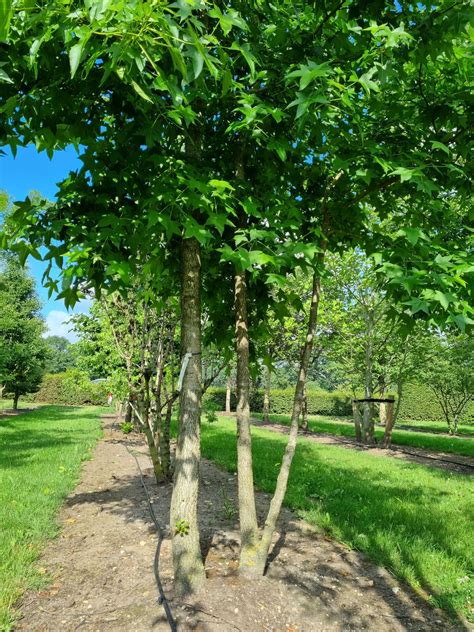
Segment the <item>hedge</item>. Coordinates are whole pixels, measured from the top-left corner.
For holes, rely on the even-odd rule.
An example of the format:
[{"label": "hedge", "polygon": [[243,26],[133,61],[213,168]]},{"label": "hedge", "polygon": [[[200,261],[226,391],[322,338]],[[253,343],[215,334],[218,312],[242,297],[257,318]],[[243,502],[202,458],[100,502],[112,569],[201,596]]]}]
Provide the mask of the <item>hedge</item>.
[{"label": "hedge", "polygon": [[[424,384],[407,384],[404,388],[399,415],[399,420],[436,421],[446,421],[441,408],[435,397],[432,390]],[[461,417],[461,421],[474,423],[474,401],[466,407],[464,415]]]},{"label": "hedge", "polygon": [[39,390],[34,397],[34,401],[38,402],[54,404],[75,405],[93,404],[94,405],[106,405],[108,387],[103,382],[97,383],[91,382],[87,374],[77,369],[70,369],[63,373],[51,374],[45,375]]},{"label": "hedge", "polygon": [[[320,390],[308,391],[308,413],[332,416],[351,416],[352,412],[351,397],[345,393],[336,391],[332,392],[328,392]],[[290,414],[292,409],[294,393],[294,389],[289,388],[287,389],[275,389],[271,390],[270,403],[271,412],[275,414]],[[218,410],[225,410],[225,404],[226,388],[213,387],[208,389],[204,397],[205,405],[209,403]],[[263,390],[254,390],[251,394],[250,401],[250,405],[252,412],[263,412]],[[235,410],[236,402],[235,394],[232,391],[231,398],[231,404],[232,410]]]},{"label": "hedge", "polygon": [[[445,421],[442,410],[432,392],[427,386],[420,384],[407,384],[404,391],[398,420],[438,421]],[[329,416],[352,417],[351,395],[339,391],[329,392],[321,390],[308,390],[308,413]],[[291,414],[294,394],[294,389],[272,389],[270,396],[270,411],[275,414]],[[209,405],[217,410],[225,410],[226,388],[213,387],[208,389],[204,398],[204,406]],[[254,390],[251,394],[250,402],[251,412],[263,412],[263,390]],[[461,420],[465,422],[474,423],[474,401],[467,409]],[[231,408],[235,412],[236,404],[235,393],[231,392]]]}]

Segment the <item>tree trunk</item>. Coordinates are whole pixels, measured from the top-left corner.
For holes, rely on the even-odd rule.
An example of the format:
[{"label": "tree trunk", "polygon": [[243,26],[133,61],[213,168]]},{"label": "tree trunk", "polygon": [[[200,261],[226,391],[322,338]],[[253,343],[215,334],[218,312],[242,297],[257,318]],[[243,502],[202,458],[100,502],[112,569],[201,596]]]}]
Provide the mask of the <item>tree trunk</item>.
[{"label": "tree trunk", "polygon": [[302,419],[301,429],[305,432],[309,431],[308,430],[308,410],[307,389],[307,385],[305,381],[303,395]]},{"label": "tree trunk", "polygon": [[359,404],[353,400],[352,405],[353,415],[355,430],[355,437],[357,443],[362,443],[361,418]]},{"label": "tree trunk", "polygon": [[296,447],[299,419],[302,411],[304,391],[308,368],[311,357],[316,329],[320,294],[320,279],[315,272],[313,278],[312,295],[307,334],[301,357],[298,379],[295,390],[289,437],[277,481],[275,492],[272,499],[259,545],[255,553],[253,571],[259,574],[263,574],[265,569],[269,550],[286,491],[290,469]]},{"label": "tree trunk", "polygon": [[394,427],[394,403],[390,402],[385,404],[386,408],[386,422],[384,435],[382,443],[382,448],[389,448],[391,444],[393,427]]},{"label": "tree trunk", "polygon": [[[373,338],[372,340],[374,326],[373,321],[373,316],[370,311],[367,315],[367,326],[369,338],[366,348],[365,384],[364,397],[368,399],[373,397]],[[373,445],[375,442],[374,415],[374,407],[372,402],[364,402],[363,406],[362,427],[362,437],[363,443]]]},{"label": "tree trunk", "polygon": [[249,338],[247,318],[247,297],[246,276],[244,271],[235,273],[235,312],[236,346],[237,424],[238,493],[241,542],[240,563],[240,570],[245,572],[254,562],[254,557],[257,543],[258,529],[253,480],[250,421],[250,407]]},{"label": "tree trunk", "polygon": [[226,393],[225,408],[225,412],[227,413],[231,413],[231,388],[232,384],[231,375],[229,372],[226,383]]},{"label": "tree trunk", "polygon": [[18,392],[14,392],[13,401],[13,410],[18,410],[18,404],[19,398],[20,396]]},{"label": "tree trunk", "polygon": [[183,365],[187,362],[180,390],[178,433],[175,460],[174,481],[170,514],[170,525],[172,534],[173,562],[176,594],[181,595],[193,592],[206,580],[201,553],[197,516],[199,483],[200,439],[200,427],[202,384],[201,359],[200,257],[200,245],[194,237],[182,240],[181,253],[181,354]]},{"label": "tree trunk", "polygon": [[163,429],[162,440],[160,446],[160,451],[163,473],[166,479],[170,479],[171,473],[170,443],[170,429],[172,416],[173,400],[170,400],[167,406],[166,413],[163,425]]},{"label": "tree trunk", "polygon": [[270,414],[270,401],[271,379],[271,370],[267,365],[265,368],[265,381],[264,388],[263,411],[263,421],[268,424],[270,420],[269,416]]}]

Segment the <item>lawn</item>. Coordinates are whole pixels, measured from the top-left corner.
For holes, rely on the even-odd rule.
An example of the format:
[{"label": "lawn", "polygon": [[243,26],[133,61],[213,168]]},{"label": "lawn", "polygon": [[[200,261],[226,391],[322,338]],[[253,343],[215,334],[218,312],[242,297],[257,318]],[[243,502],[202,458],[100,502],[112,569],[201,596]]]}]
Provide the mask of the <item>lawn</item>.
[{"label": "lawn", "polygon": [[[392,439],[392,444],[413,447],[474,457],[474,439],[468,438],[444,436],[394,428]],[[309,429],[314,432],[321,432],[340,436],[353,438],[355,436],[354,425],[333,417],[313,416],[309,416],[308,421]],[[289,425],[290,419],[289,415],[272,414],[269,419],[275,423]],[[383,428],[375,428],[376,437],[380,439],[384,433]],[[262,414],[256,413],[253,416],[258,419],[262,418]]]},{"label": "lawn", "polygon": [[[442,421],[432,421],[408,420],[400,420],[397,425],[424,431],[426,432],[439,433],[449,433],[447,423]],[[458,427],[458,435],[469,435],[474,436],[474,424],[460,423]]]},{"label": "lawn", "polygon": [[[427,591],[433,603],[443,608],[453,616],[458,613],[473,617],[472,605],[474,586],[474,541],[472,537],[474,514],[474,487],[469,477],[334,446],[322,445],[300,438],[289,482],[286,504],[312,524],[350,546],[364,551],[377,563],[385,566],[416,589]],[[263,491],[272,493],[287,437],[256,427],[252,429],[255,483]],[[220,417],[214,424],[203,423],[202,454],[229,471],[236,472],[235,421]]]},{"label": "lawn", "polygon": [[26,589],[40,586],[44,579],[33,564],[48,539],[54,537],[58,531],[55,515],[63,500],[75,485],[78,479],[81,462],[88,457],[92,448],[101,434],[99,416],[103,410],[97,407],[61,407],[47,406],[19,416],[0,419],[0,630],[5,631],[11,629],[13,605]]}]

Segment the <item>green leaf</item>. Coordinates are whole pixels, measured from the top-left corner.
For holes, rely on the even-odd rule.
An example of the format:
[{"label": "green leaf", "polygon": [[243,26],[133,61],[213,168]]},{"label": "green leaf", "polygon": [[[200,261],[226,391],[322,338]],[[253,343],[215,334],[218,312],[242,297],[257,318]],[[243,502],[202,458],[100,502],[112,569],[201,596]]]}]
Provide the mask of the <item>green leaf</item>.
[{"label": "green leaf", "polygon": [[0,82],[6,83],[10,83],[10,84],[14,83],[13,81],[8,75],[1,67],[0,70]]},{"label": "green leaf", "polygon": [[445,294],[442,292],[438,290],[439,291],[436,291],[434,295],[434,299],[438,301],[443,307],[446,311],[448,309],[450,302],[450,296]]},{"label": "green leaf", "polygon": [[153,103],[153,99],[151,97],[136,81],[132,80],[132,86],[138,95],[143,99],[149,102]]},{"label": "green leaf", "polygon": [[9,31],[12,14],[12,0],[0,0],[0,42],[6,42],[8,38]]},{"label": "green leaf", "polygon": [[233,81],[232,74],[229,68],[226,68],[226,69],[223,76],[222,85],[222,90],[221,92],[222,96],[226,95],[229,91]]},{"label": "green leaf", "polygon": [[70,48],[69,53],[69,57],[71,77],[72,79],[76,73],[79,66],[85,42],[84,40],[79,40],[81,41]]},{"label": "green leaf", "polygon": [[193,48],[190,54],[193,66],[194,79],[197,79],[201,73],[204,65],[204,58],[200,51],[195,48]]},{"label": "green leaf", "polygon": [[440,149],[446,153],[448,156],[451,153],[449,147],[448,147],[444,144],[438,141],[432,141],[432,143],[431,144],[433,149]]}]

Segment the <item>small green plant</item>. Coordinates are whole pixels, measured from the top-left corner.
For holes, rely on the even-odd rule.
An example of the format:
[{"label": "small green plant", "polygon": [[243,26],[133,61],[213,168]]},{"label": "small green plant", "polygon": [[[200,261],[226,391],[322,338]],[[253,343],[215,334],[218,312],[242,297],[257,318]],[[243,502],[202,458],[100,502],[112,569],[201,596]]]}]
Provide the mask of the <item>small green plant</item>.
[{"label": "small green plant", "polygon": [[130,422],[124,422],[120,424],[120,428],[121,430],[124,434],[128,434],[132,432],[133,430],[133,424]]},{"label": "small green plant", "polygon": [[189,524],[186,520],[182,519],[176,522],[175,528],[175,532],[176,534],[181,536],[182,537],[189,534],[190,525]]},{"label": "small green plant", "polygon": [[221,493],[222,501],[222,507],[221,511],[222,517],[226,520],[230,521],[234,519],[238,512],[233,501],[229,498],[225,489],[223,489]]}]

